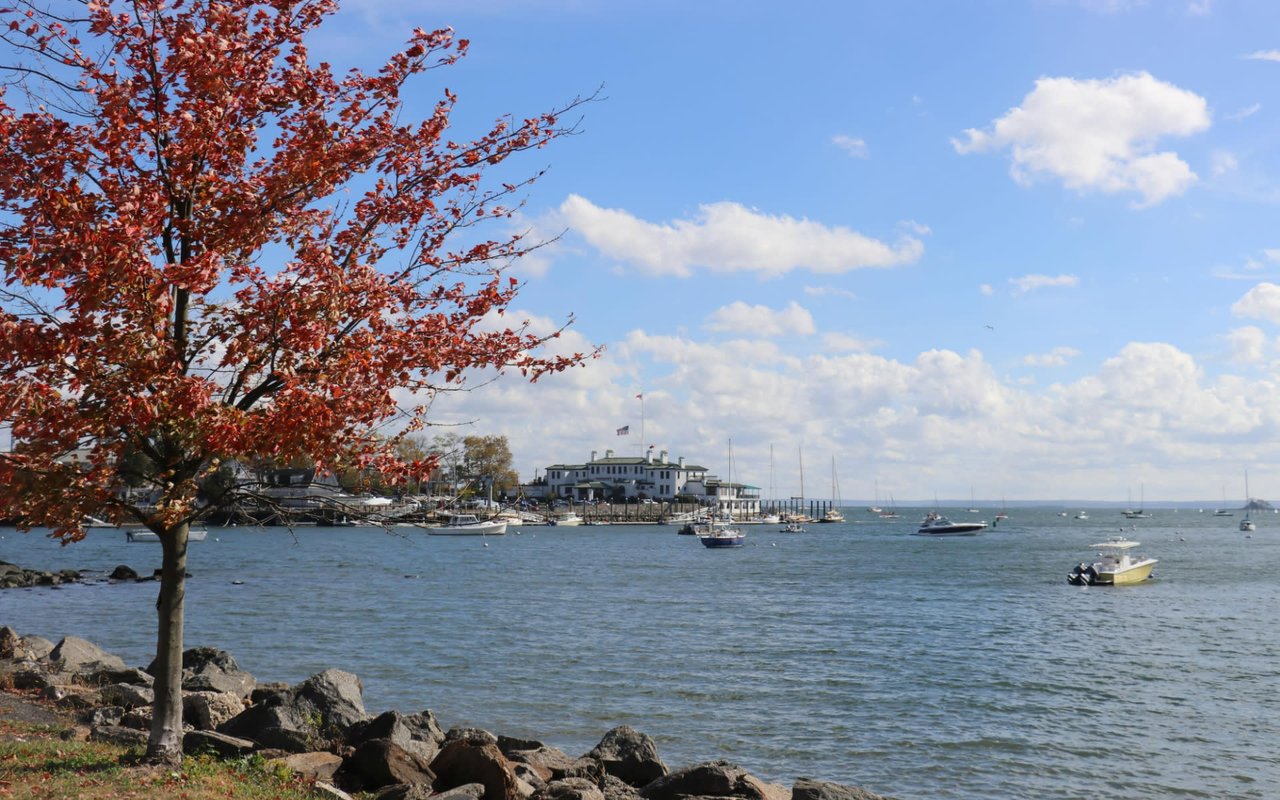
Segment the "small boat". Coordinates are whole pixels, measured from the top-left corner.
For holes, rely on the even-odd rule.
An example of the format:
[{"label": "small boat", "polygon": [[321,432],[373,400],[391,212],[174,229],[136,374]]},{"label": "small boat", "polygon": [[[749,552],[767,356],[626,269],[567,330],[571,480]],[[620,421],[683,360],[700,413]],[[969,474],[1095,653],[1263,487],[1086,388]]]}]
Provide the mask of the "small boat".
[{"label": "small boat", "polygon": [[579,516],[571,512],[549,518],[547,524],[551,526],[581,526],[585,520]]},{"label": "small boat", "polygon": [[1100,550],[1098,559],[1091,564],[1080,562],[1067,576],[1068,583],[1075,585],[1128,585],[1142,582],[1150,578],[1153,567],[1159,560],[1129,553],[1131,549],[1137,547],[1140,543],[1119,537],[1114,537],[1106,542],[1089,545]]},{"label": "small boat", "polygon": [[807,531],[799,522],[790,522],[780,529],[780,532],[789,533],[803,533]]},{"label": "small boat", "polygon": [[1249,496],[1248,481],[1248,475],[1246,470],[1245,477],[1245,502],[1245,515],[1239,524],[1239,530],[1243,532],[1251,532],[1256,530],[1256,524],[1250,519],[1250,509],[1252,504],[1252,500]]},{"label": "small boat", "polygon": [[505,535],[508,522],[497,519],[480,520],[475,514],[453,514],[446,518],[445,522],[439,526],[427,530],[428,535],[451,536],[480,535]]},{"label": "small boat", "polygon": [[979,531],[988,527],[987,522],[972,522],[958,523],[952,522],[939,512],[934,511],[926,515],[915,535],[946,536],[974,536]]},{"label": "small boat", "polygon": [[718,548],[735,547],[744,545],[746,536],[740,529],[728,522],[713,522],[707,525],[700,527],[697,534],[701,543],[708,548]]},{"label": "small boat", "polygon": [[1088,520],[1089,516],[1087,512],[1083,510],[1076,514],[1074,518],[1078,520]]},{"label": "small boat", "polygon": [[841,523],[846,521],[845,518],[839,510],[835,508],[831,508],[824,513],[822,517],[817,520],[820,523]]},{"label": "small boat", "polygon": [[[159,536],[153,531],[147,528],[140,526],[131,526],[124,528],[127,542],[159,541]],[[204,541],[207,537],[207,529],[201,528],[191,528],[188,532],[188,541]]]}]

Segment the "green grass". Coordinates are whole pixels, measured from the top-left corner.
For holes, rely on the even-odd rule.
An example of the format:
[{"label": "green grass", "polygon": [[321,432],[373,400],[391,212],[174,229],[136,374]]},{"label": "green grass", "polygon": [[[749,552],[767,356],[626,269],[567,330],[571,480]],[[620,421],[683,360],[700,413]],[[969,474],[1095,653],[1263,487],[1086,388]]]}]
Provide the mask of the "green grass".
[{"label": "green grass", "polygon": [[305,781],[274,771],[258,755],[224,762],[209,756],[186,757],[180,769],[143,765],[141,749],[96,742],[63,741],[56,730],[0,718],[0,798],[19,800],[30,798],[109,798],[119,800],[312,800],[318,796]]}]

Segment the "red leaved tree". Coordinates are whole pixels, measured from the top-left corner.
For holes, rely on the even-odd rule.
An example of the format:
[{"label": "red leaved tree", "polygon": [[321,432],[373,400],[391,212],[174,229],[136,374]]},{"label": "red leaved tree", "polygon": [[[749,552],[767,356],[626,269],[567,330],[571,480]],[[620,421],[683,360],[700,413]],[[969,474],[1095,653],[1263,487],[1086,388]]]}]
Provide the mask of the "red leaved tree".
[{"label": "red leaved tree", "polygon": [[[475,370],[517,370],[531,380],[582,362],[584,355],[548,356],[526,326],[496,324],[518,287],[501,269],[532,246],[513,235],[486,241],[474,228],[478,221],[512,214],[508,201],[528,180],[500,184],[483,176],[507,158],[571,131],[557,117],[584,101],[529,119],[502,118],[474,141],[448,138],[455,95],[444,89],[429,118],[406,123],[401,96],[416,75],[453,63],[467,48],[447,30],[419,31],[374,74],[334,72],[309,58],[304,38],[336,10],[336,0],[96,0],[56,5],[79,10],[81,18],[56,17],[23,0],[18,9],[0,9],[0,36],[10,47],[9,82],[0,102],[0,391],[0,425],[8,428],[11,445],[0,457],[0,514],[70,542],[82,538],[86,514],[141,521],[159,535],[164,556],[158,607],[156,699],[148,755],[156,761],[180,761],[184,579],[189,525],[208,509],[198,492],[203,480],[232,460],[311,458],[322,467],[346,463],[392,476],[427,475],[432,463],[405,464],[395,457],[396,438],[378,431],[420,429],[432,394],[459,385]],[[121,487],[140,480],[154,489],[152,503],[133,502]]]}]

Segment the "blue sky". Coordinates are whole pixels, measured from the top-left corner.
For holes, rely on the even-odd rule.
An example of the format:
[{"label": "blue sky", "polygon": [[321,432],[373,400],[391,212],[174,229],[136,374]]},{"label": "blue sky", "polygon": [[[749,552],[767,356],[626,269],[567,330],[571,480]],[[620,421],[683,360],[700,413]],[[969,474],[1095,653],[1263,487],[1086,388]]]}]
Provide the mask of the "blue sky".
[{"label": "blue sky", "polygon": [[368,65],[393,49],[411,27],[451,27],[473,42],[467,59],[420,84],[423,111],[446,85],[459,95],[455,135],[474,133],[499,114],[530,115],[601,87],[603,99],[584,108],[581,133],[518,161],[523,170],[551,169],[529,192],[520,226],[564,238],[515,270],[526,283],[518,312],[546,330],[577,314],[564,348],[605,345],[605,354],[586,368],[529,387],[507,378],[436,403],[436,420],[509,436],[521,475],[610,448],[639,454],[649,444],[725,472],[732,438],[736,478],[768,488],[772,445],[777,495],[799,494],[798,453],[803,448],[808,496],[828,497],[833,456],[845,499],[892,493],[896,498],[969,497],[1124,499],[1144,485],[1146,498],[1207,499],[1242,496],[1246,467],[1255,496],[1280,496],[1280,471],[1268,457],[1280,427],[1280,238],[1275,224],[1280,207],[1280,3],[1242,0],[1004,0],[1000,2],[612,2],[608,0],[350,0],[313,46],[315,56]]}]

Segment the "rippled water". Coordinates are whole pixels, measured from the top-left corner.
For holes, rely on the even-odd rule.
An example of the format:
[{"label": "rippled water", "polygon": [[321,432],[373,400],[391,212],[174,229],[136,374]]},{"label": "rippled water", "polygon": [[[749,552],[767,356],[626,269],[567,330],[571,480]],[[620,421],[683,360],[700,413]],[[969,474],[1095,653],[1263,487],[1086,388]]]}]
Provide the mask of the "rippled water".
[{"label": "rippled water", "polygon": [[[937,539],[909,536],[919,513],[883,523],[858,510],[847,525],[814,525],[802,536],[756,525],[742,549],[711,551],[671,527],[541,528],[483,540],[349,529],[215,529],[191,550],[186,644],[222,646],[259,679],[295,682],[332,665],[361,676],[369,709],[434,710],[446,725],[473,725],[512,735],[537,737],[574,753],[585,752],[612,726],[626,722],[653,736],[671,766],[727,757],[764,778],[788,784],[798,775],[837,780],[906,799],[991,797],[1280,798],[1280,517],[1265,517],[1252,537],[1235,530],[1237,520],[1162,510],[1128,534],[1160,561],[1153,581],[1131,588],[1068,587],[1065,572],[1126,521],[1117,512],[1097,510],[1089,523],[1060,518],[1050,509],[1015,510],[1007,522],[974,538]],[[153,647],[155,583],[7,591],[0,595],[0,622],[33,634],[85,636],[142,665]],[[159,546],[99,535],[63,550],[36,534],[0,530],[0,558],[29,567],[109,569],[124,562],[141,571],[158,565]]]}]

